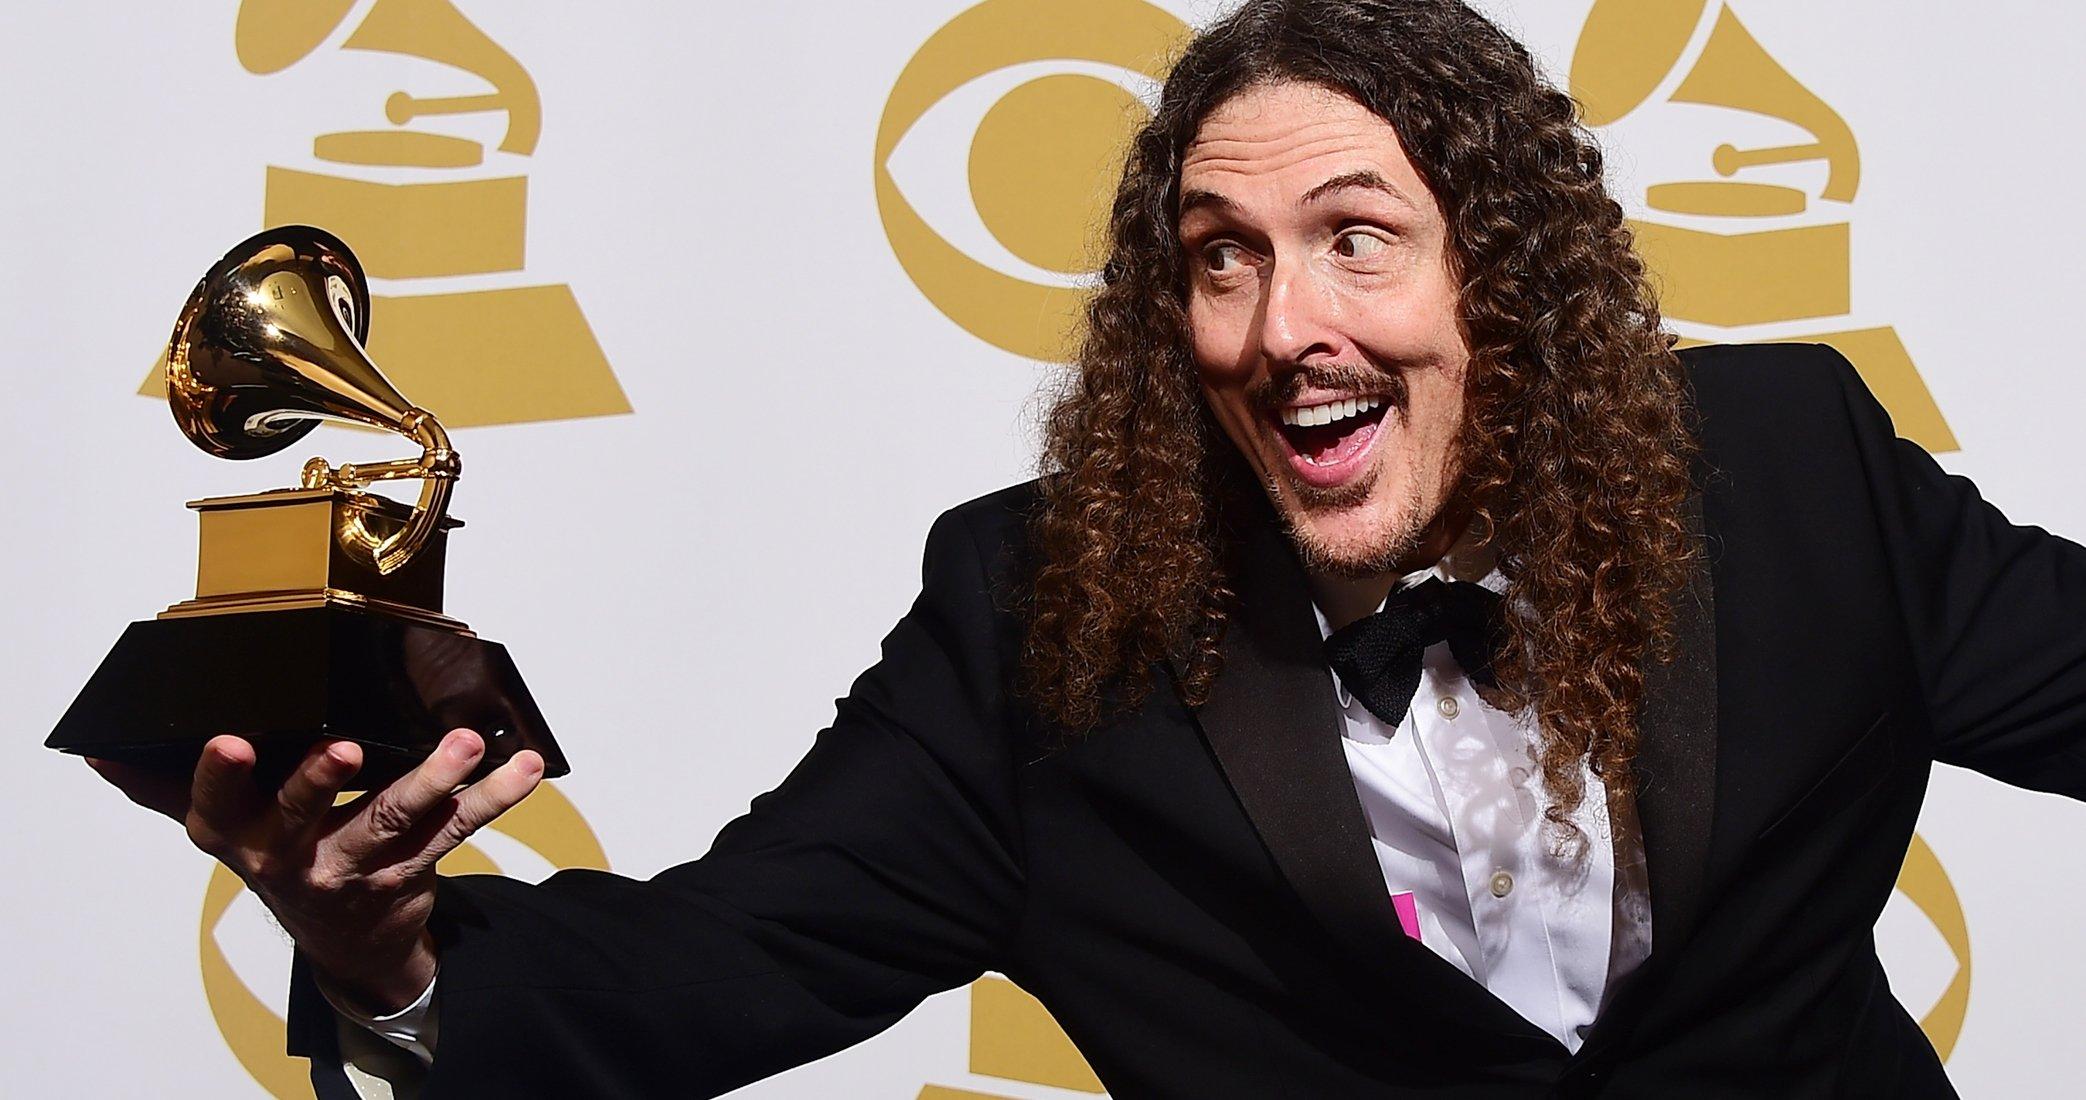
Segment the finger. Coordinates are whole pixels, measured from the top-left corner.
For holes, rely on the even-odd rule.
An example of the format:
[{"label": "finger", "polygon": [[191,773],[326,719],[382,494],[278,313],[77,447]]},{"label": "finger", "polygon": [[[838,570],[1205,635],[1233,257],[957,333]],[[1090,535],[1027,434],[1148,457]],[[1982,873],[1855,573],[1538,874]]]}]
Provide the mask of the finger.
[{"label": "finger", "polygon": [[97,774],[120,790],[134,803],[165,815],[177,821],[185,821],[190,803],[190,778],[182,775],[158,773],[117,761],[86,757],[85,761]]},{"label": "finger", "polygon": [[467,840],[471,835],[525,799],[539,785],[545,768],[541,756],[533,750],[524,750],[475,783],[450,798],[447,811],[428,815],[417,835],[408,838],[405,846],[418,849],[401,860],[401,869],[410,875],[426,869]]},{"label": "finger", "polygon": [[266,803],[250,778],[258,756],[252,745],[237,736],[223,735],[206,742],[197,766],[191,791],[191,805],[187,820],[191,838],[208,852],[250,823]]},{"label": "finger", "polygon": [[341,855],[359,863],[411,831],[429,811],[444,803],[455,789],[467,779],[484,753],[484,740],[471,730],[452,730],[425,761],[404,776],[362,801],[355,817],[337,833],[336,841]]},{"label": "finger", "polygon": [[276,798],[284,832],[292,836],[301,836],[308,833],[333,805],[337,794],[362,765],[361,748],[353,742],[334,740],[319,742],[312,747],[277,791]]}]

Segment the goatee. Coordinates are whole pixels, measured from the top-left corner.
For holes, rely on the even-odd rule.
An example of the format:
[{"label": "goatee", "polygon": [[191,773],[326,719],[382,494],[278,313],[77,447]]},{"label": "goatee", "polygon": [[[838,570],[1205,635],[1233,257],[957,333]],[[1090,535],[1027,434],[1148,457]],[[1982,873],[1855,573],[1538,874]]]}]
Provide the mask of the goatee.
[{"label": "goatee", "polygon": [[[1336,546],[1317,537],[1298,514],[1325,508],[1352,507],[1364,503],[1372,487],[1373,477],[1315,494],[1298,493],[1303,499],[1286,504],[1274,485],[1269,486],[1278,515],[1304,569],[1310,573],[1350,579],[1368,579],[1397,569],[1411,558],[1437,518],[1435,514],[1423,514],[1424,502],[1417,486],[1409,487],[1397,510],[1405,520],[1361,546]],[[1311,497],[1321,495],[1333,501],[1327,504]],[[1303,487],[1291,485],[1293,491]]]}]

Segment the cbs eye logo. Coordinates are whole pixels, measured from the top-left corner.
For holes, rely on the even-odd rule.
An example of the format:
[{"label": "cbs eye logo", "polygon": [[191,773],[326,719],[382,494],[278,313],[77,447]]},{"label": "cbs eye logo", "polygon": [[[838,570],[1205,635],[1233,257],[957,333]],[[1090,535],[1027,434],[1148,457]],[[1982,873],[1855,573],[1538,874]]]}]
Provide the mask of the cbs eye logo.
[{"label": "cbs eye logo", "polygon": [[1142,0],[988,0],[959,14],[924,42],[899,75],[886,102],[875,144],[875,186],[880,218],[895,255],[915,286],[954,323],[993,346],[1041,361],[1067,360],[1085,292],[1099,265],[1099,242],[1123,147],[1149,114],[1165,62],[1191,32],[1179,18]]},{"label": "cbs eye logo", "polygon": [[[1912,987],[1942,985],[1918,1021],[1940,1059],[1947,1062],[1961,1036],[1969,1003],[1972,975],[1972,947],[1962,904],[1955,887],[1930,845],[1918,834],[1913,835],[1895,889],[1894,903],[1900,896],[1915,910],[1945,951],[1946,961],[1935,967],[1937,953],[1931,947],[1923,955],[1907,950],[1906,939],[1918,940],[1918,922],[1908,921],[1906,915],[1887,909],[1882,922],[1892,923],[1893,960],[1906,970]],[[1907,984],[1895,972],[1893,984],[1900,998],[1907,998]]]}]

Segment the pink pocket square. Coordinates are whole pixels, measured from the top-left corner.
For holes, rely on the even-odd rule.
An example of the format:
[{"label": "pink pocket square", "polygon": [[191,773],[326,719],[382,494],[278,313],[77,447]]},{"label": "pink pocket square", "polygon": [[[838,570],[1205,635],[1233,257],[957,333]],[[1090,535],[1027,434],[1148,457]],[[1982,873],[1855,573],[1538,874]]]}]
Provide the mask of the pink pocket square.
[{"label": "pink pocket square", "polygon": [[1421,940],[1419,917],[1414,894],[1409,892],[1391,894],[1391,901],[1402,929],[1410,939]]}]

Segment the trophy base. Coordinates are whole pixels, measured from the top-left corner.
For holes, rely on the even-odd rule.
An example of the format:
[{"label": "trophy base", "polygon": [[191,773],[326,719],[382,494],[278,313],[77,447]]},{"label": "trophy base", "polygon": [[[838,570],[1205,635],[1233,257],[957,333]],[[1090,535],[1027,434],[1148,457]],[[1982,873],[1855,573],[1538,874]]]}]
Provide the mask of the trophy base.
[{"label": "trophy base", "polygon": [[158,619],[131,623],[50,735],[45,747],[164,771],[191,772],[206,741],[220,734],[237,734],[256,743],[261,778],[279,782],[317,739],[346,739],[362,745],[366,762],[348,789],[380,787],[417,766],[452,728],[467,727],[483,735],[488,747],[474,780],[526,747],[542,754],[547,778],[567,774],[570,768],[503,645],[468,634],[339,605]]}]

